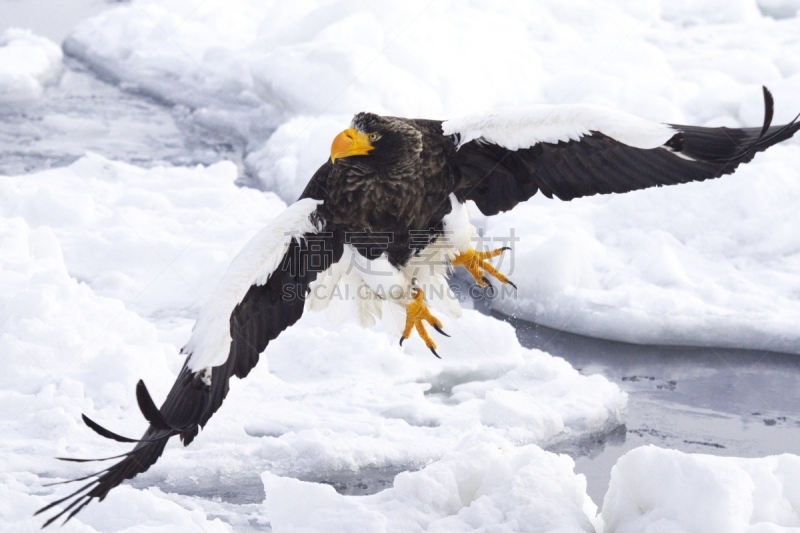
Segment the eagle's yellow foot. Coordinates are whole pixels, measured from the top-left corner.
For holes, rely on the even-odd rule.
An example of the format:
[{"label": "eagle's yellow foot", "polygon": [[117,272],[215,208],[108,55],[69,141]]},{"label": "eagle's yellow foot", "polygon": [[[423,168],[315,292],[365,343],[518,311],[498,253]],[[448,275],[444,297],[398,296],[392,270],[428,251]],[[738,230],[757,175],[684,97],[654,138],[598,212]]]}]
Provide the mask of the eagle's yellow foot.
[{"label": "eagle's yellow foot", "polygon": [[410,337],[412,329],[415,328],[425,344],[437,358],[441,358],[436,351],[436,344],[431,338],[423,325],[423,321],[427,321],[436,331],[448,337],[450,336],[443,331],[441,321],[431,314],[424,301],[424,292],[416,287],[411,288],[413,300],[407,305],[405,327],[400,340],[401,347],[404,340]]},{"label": "eagle's yellow foot", "polygon": [[464,252],[459,252],[451,263],[453,267],[460,266],[464,266],[468,272],[472,275],[478,285],[485,286],[489,284],[489,279],[485,276],[488,274],[494,277],[503,284],[508,284],[516,289],[518,287],[491,264],[488,259],[499,256],[505,251],[512,249],[509,247],[503,247],[494,250],[486,251],[477,251],[471,248]]}]

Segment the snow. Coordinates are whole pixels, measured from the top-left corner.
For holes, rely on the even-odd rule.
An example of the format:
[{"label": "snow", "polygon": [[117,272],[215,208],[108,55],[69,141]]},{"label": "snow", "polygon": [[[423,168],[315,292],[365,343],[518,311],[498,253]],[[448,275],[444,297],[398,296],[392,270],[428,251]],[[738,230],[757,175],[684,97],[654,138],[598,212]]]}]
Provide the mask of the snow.
[{"label": "snow", "polygon": [[0,101],[9,102],[16,102],[32,100],[41,96],[45,86],[57,78],[61,69],[62,52],[58,45],[46,38],[35,35],[30,31],[11,27],[0,34]]},{"label": "snow", "polygon": [[[118,299],[142,315],[182,315],[195,319],[203,301],[208,300],[229,263],[251,236],[285,208],[285,204],[273,195],[235,186],[236,168],[232,163],[225,162],[207,167],[158,167],[147,169],[107,160],[92,153],[67,167],[14,177],[0,177],[0,212],[5,217],[21,217],[37,225],[48,225],[61,241],[70,274],[105,295]],[[231,248],[220,249],[219,242],[230,242]]]},{"label": "snow", "polygon": [[593,532],[596,507],[585,494],[585,479],[573,472],[573,461],[567,457],[546,452],[533,445],[516,447],[504,439],[476,432],[438,461],[420,471],[397,475],[393,487],[375,495],[362,497],[339,495],[329,486],[280,477],[270,473],[262,474],[266,494],[265,505],[274,532],[295,531],[314,532],[343,531],[364,532],[478,531],[549,532],[554,531]]},{"label": "snow", "polygon": [[[34,531],[43,521],[31,513],[67,490],[43,485],[91,472],[92,466],[54,461],[53,456],[106,457],[129,448],[94,436],[80,421],[82,411],[117,432],[136,437],[145,427],[133,397],[133,383],[143,377],[156,400],[164,397],[184,359],[179,353],[202,306],[241,247],[297,197],[316,168],[327,158],[330,141],[360,111],[442,119],[485,113],[500,107],[571,104],[603,105],[649,121],[717,126],[760,126],[762,119],[761,84],[768,85],[777,99],[776,124],[800,111],[800,26],[796,0],[616,1],[371,2],[141,1],[120,6],[80,23],[63,43],[64,52],[130,93],[149,96],[181,113],[186,130],[211,132],[244,149],[245,168],[267,191],[236,187],[235,164],[145,169],[90,154],[66,166],[28,175],[0,176],[0,419],[0,509],[6,530]],[[309,313],[279,338],[247,380],[233,380],[228,400],[189,449],[173,442],[152,470],[85,509],[63,531],[244,530],[271,527],[278,531],[350,530],[557,531],[779,531],[797,527],[797,456],[754,459],[713,458],[643,447],[620,460],[600,517],[570,459],[544,450],[604,433],[624,422],[627,396],[603,376],[582,374],[561,359],[519,346],[511,326],[466,308],[458,321],[441,317],[452,338],[438,338],[440,362],[414,337],[399,348],[391,314],[364,330],[344,313]],[[494,302],[504,312],[570,331],[622,341],[745,347],[799,353],[798,219],[800,146],[795,139],[756,157],[733,176],[700,184],[562,202],[537,197],[492,220],[473,213],[473,222],[485,228],[485,240],[518,238],[502,266],[520,288],[516,299]],[[0,89],[4,102],[37,99],[62,68],[58,46],[22,30],[8,30],[0,42]],[[371,496],[339,495],[321,481],[358,478],[363,472],[378,472],[390,486]]]},{"label": "snow", "polygon": [[[128,447],[92,435],[79,419],[82,412],[120,432],[135,436],[145,428],[133,395],[133,383],[143,378],[156,398],[163,398],[184,359],[177,349],[186,341],[198,310],[244,243],[270,220],[288,212],[276,195],[235,186],[235,167],[229,163],[194,168],[158,167],[147,170],[90,154],[68,167],[0,179],[0,242],[3,250],[0,301],[2,336],[0,392],[4,430],[0,437],[3,491],[15,493],[20,504],[8,509],[11,527],[30,531],[42,522],[30,512],[67,491],[42,485],[87,473],[87,465],[54,461],[53,456],[103,457],[120,453]],[[372,468],[396,473],[428,466],[408,483],[424,485],[485,455],[485,463],[472,465],[476,479],[487,471],[500,478],[484,482],[485,512],[468,505],[433,510],[419,521],[464,520],[490,521],[498,512],[509,514],[528,512],[506,503],[505,480],[542,487],[530,509],[560,505],[575,523],[587,524],[585,478],[572,473],[572,461],[540,449],[605,432],[623,422],[627,396],[602,376],[583,376],[562,359],[520,347],[512,326],[467,309],[459,320],[442,319],[453,336],[438,342],[443,361],[435,359],[417,337],[399,346],[390,321],[365,330],[346,317],[334,328],[323,313],[309,313],[271,344],[268,354],[246,380],[234,380],[227,400],[197,441],[185,449],[175,442],[141,480],[180,490],[175,480],[195,479],[201,490],[212,490],[216,479],[248,473],[317,480]],[[224,531],[228,526],[209,516],[203,499],[124,487],[72,520],[76,531],[131,529],[144,521],[181,529],[188,513],[201,524]],[[547,484],[551,476],[532,468],[541,458],[571,485]],[[390,512],[395,493],[386,493],[380,512]],[[501,449],[510,456],[486,455],[487,447]],[[268,523],[270,505],[257,512]]]},{"label": "snow", "polygon": [[795,480],[800,472],[800,457],[788,454],[752,459],[710,456],[701,454],[687,454],[650,445],[633,450],[618,460],[612,471],[612,482],[604,501],[602,514],[606,533],[686,533],[700,531],[715,533],[740,532],[745,533],[800,531],[800,490]]},{"label": "snow", "polygon": [[[218,518],[209,519],[206,513],[200,508],[186,509],[158,489],[137,490],[127,486],[122,486],[108,496],[103,505],[88,507],[83,512],[85,521],[90,522],[92,526],[71,522],[60,530],[67,532],[83,532],[110,531],[124,533],[135,533],[145,531],[172,533],[180,533],[197,529],[211,533],[231,533],[231,527]],[[37,476],[16,473],[15,478],[10,475],[4,475],[0,488],[3,502],[0,506],[7,531],[39,531],[41,519],[30,517],[38,508],[49,503],[47,498],[40,496],[30,496],[31,485],[38,486]]]}]

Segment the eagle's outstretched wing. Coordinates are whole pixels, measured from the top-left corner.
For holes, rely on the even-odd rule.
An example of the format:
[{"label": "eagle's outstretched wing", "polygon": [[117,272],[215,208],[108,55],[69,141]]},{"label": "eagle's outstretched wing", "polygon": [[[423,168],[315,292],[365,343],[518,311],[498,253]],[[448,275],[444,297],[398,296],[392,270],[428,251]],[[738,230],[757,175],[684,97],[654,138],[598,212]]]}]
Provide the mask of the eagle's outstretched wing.
[{"label": "eagle's outstretched wing", "polygon": [[765,116],[762,128],[712,128],[654,123],[619,112],[594,106],[570,105],[517,108],[447,121],[442,124],[443,134],[454,137],[459,146],[449,161],[462,177],[455,191],[460,201],[473,200],[484,214],[493,215],[510,209],[540,191],[547,196],[567,200],[589,195],[626,192],[652,187],[716,178],[733,172],[739,164],[750,161],[756,153],[793,136],[800,128],[798,117],[788,124],[772,127],[773,97],[764,87]]},{"label": "eagle's outstretched wing", "polygon": [[[229,381],[232,375],[243,379],[257,363],[260,354],[272,340],[301,317],[309,284],[342,255],[342,243],[314,223],[313,216],[319,201],[306,198],[298,201],[281,214],[250,241],[234,260],[214,293],[201,312],[189,342],[183,351],[188,354],[182,369],[161,408],[157,408],[142,380],[137,384],[136,393],[140,409],[151,426],[140,439],[130,439],[111,432],[84,415],[84,422],[100,435],[117,441],[135,443],[133,450],[117,457],[123,459],[106,469],[73,481],[91,480],[79,489],[39,510],[36,515],[64,503],[59,512],[44,523],[45,527],[63,515],[68,520],[94,499],[102,500],[116,485],[145,471],[157,461],[171,437],[179,435],[185,446],[190,443],[221,405],[229,389]],[[80,462],[84,459],[65,459]]]}]

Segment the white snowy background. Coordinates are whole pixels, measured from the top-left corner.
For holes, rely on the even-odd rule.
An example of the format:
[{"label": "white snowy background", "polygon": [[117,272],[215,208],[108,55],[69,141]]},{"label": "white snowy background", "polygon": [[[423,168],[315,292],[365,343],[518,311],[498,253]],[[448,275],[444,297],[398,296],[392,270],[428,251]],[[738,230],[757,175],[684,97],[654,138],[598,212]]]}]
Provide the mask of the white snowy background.
[{"label": "white snowy background", "polygon": [[[109,84],[177,109],[190,129],[214,131],[244,149],[242,160],[203,166],[136,166],[91,153],[65,166],[0,177],[0,514],[3,531],[36,531],[43,520],[31,513],[68,489],[43,485],[86,474],[94,466],[59,462],[53,456],[113,456],[129,448],[94,435],[79,421],[82,411],[115,431],[135,437],[146,428],[132,395],[135,382],[142,377],[156,398],[163,398],[183,360],[179,353],[199,308],[243,243],[294,199],[327,155],[330,141],[357,111],[444,119],[504,105],[583,102],[610,106],[657,121],[715,126],[758,126],[762,119],[761,84],[769,86],[777,101],[776,124],[790,120],[800,109],[800,4],[797,0],[605,1],[416,1],[388,2],[212,0],[134,1],[110,5],[70,30],[61,44],[20,27],[0,34],[0,104],[24,118],[46,91],[70,76],[63,63],[75,59]],[[800,457],[787,455],[756,459],[715,458],[650,447],[633,450],[616,465],[605,501],[591,501],[571,458],[541,449],[597,435],[624,422],[627,395],[601,375],[582,375],[562,359],[519,346],[512,326],[468,309],[461,320],[444,323],[453,338],[440,340],[440,362],[415,338],[401,348],[381,324],[365,332],[350,321],[332,325],[324,314],[308,315],[273,343],[247,380],[234,381],[228,400],[189,449],[173,442],[152,470],[85,509],[62,531],[463,531],[748,532],[800,531]],[[723,180],[564,203],[538,197],[493,220],[475,219],[489,237],[519,236],[513,256],[502,265],[520,287],[518,298],[494,303],[501,312],[585,335],[631,342],[753,348],[800,354],[800,142],[792,139]],[[394,484],[370,496],[341,495],[321,482],[361,472],[383,472]],[[103,137],[108,131],[79,121],[26,125],[31,129],[55,127],[70,135]],[[264,190],[237,186],[243,173]]]}]

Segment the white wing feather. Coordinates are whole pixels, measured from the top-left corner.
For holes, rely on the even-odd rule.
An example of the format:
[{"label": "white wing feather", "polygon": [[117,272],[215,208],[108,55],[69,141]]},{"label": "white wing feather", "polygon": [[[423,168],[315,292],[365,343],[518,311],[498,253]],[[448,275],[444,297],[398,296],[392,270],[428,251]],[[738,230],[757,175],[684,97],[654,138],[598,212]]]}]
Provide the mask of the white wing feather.
[{"label": "white wing feather", "polygon": [[560,141],[578,140],[593,131],[600,132],[620,142],[633,147],[647,149],[660,147],[676,134],[676,130],[668,125],[639,118],[621,111],[594,105],[565,104],[561,105],[538,105],[503,108],[446,121],[441,125],[444,135],[460,134],[459,145],[478,139],[514,150],[532,147],[538,143],[556,143]]},{"label": "white wing feather", "polygon": [[203,306],[190,338],[183,351],[191,353],[187,364],[192,372],[224,363],[228,356],[231,342],[230,329],[230,318],[234,309],[242,300],[252,285],[263,285],[279,265],[293,237],[317,232],[317,228],[311,223],[310,216],[322,201],[310,199],[301,199],[288,207],[250,240],[233,260],[211,297]]}]

